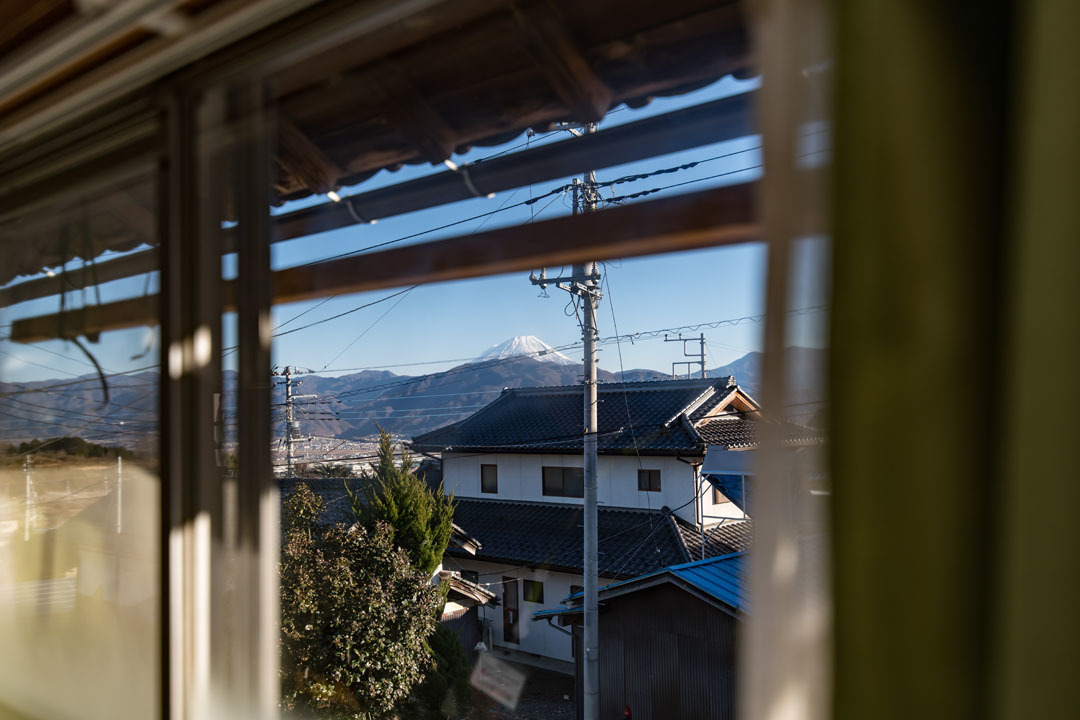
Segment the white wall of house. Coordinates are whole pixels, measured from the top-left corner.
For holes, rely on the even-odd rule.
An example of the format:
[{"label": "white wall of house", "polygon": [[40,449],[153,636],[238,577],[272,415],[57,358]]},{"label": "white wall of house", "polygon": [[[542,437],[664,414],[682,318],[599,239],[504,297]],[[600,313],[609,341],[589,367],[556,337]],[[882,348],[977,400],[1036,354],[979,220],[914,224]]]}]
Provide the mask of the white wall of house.
[{"label": "white wall of house", "polygon": [[[720,447],[709,447],[701,471],[739,475],[753,475],[756,450],[730,450]],[[714,495],[708,482],[703,480],[705,488],[703,510],[705,524],[709,525],[724,519],[745,519],[747,515],[731,502],[713,503]]]},{"label": "white wall of house", "polygon": [[[510,454],[460,454],[445,453],[443,457],[443,481],[445,490],[459,497],[580,504],[582,499],[543,495],[542,468],[546,466],[583,467],[582,455]],[[694,471],[691,465],[672,457],[642,456],[640,462],[636,456],[600,456],[598,460],[598,501],[600,505],[657,510],[664,506],[676,509],[679,516],[690,522],[695,522]],[[659,492],[638,490],[638,468],[661,470],[661,488]],[[481,493],[480,464],[495,464],[498,468],[498,493]]]},{"label": "white wall of house", "polygon": [[718,503],[713,502],[713,495],[711,487],[706,481],[703,481],[705,485],[704,502],[703,512],[705,525],[711,525],[722,520],[737,520],[746,519],[748,516],[733,503],[729,501]]},{"label": "white wall of house", "polygon": [[[573,663],[571,637],[550,626],[546,621],[532,621],[533,614],[539,610],[559,607],[559,602],[570,594],[572,585],[583,585],[583,576],[559,572],[527,569],[482,561],[451,558],[446,561],[447,568],[458,570],[471,570],[480,573],[479,582],[495,592],[501,604],[497,607],[483,606],[479,609],[481,618],[492,620],[494,645],[509,648]],[[504,577],[515,577],[520,617],[518,624],[520,642],[516,644],[504,640],[504,589],[502,581]],[[529,602],[524,599],[523,578],[543,583],[544,601],[540,603]],[[610,583],[610,579],[600,578],[600,587]]]}]

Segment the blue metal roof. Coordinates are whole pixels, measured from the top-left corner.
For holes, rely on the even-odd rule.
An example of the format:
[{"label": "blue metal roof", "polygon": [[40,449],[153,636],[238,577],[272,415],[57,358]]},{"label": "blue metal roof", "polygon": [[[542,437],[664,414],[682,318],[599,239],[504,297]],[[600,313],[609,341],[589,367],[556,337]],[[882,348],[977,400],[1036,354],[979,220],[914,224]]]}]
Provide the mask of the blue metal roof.
[{"label": "blue metal roof", "polygon": [[[599,589],[598,594],[600,601],[607,595],[634,591],[633,584],[652,585],[646,581],[668,574],[741,613],[750,613],[748,553],[745,551],[667,567],[635,578],[614,583]],[[533,613],[534,620],[581,612],[580,605],[570,607],[547,609]],[[578,592],[566,597],[562,602],[575,601],[580,604],[583,594]]]},{"label": "blue metal roof", "polygon": [[748,556],[746,552],[716,557],[672,567],[667,570],[686,582],[738,611],[748,613],[750,609],[748,576],[749,570]]}]

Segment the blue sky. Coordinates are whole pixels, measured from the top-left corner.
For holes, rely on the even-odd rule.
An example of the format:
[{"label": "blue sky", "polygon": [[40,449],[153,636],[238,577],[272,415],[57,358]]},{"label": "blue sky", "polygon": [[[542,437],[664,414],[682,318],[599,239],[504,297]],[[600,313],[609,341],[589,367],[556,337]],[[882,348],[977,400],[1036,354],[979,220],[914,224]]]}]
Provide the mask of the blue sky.
[{"label": "blue sky", "polygon": [[[577,321],[565,312],[569,296],[553,287],[543,299],[524,273],[473,280],[429,285],[349,315],[274,339],[274,362],[310,368],[325,373],[381,367],[409,375],[445,369],[515,335],[535,335],[555,347],[580,341]],[[600,335],[625,334],[762,314],[766,254],[763,245],[753,244],[696,252],[610,262],[605,265],[607,292],[598,314]],[[301,264],[420,232],[514,204],[564,184],[565,178],[501,194],[492,199],[475,199],[273,245],[272,262],[276,269]],[[597,172],[599,181],[721,156],[688,170],[617,186],[620,195],[687,181],[700,181],[651,196],[647,199],[755,179],[760,173],[759,137],[753,136]],[[83,354],[69,344],[51,341],[38,347],[0,342],[0,378],[19,381],[61,377],[89,372]],[[108,332],[91,349],[109,371],[127,370],[155,363],[156,333],[148,329]],[[569,194],[512,209],[403,242],[423,242],[459,234],[555,217],[570,212]],[[757,82],[726,79],[689,95],[658,99],[642,110],[616,109],[600,126],[604,128],[754,88]],[[392,294],[393,290],[274,307],[275,327],[304,312],[280,330],[291,330]],[[746,322],[705,330],[710,368],[760,348],[762,323]],[[681,356],[681,346],[656,340],[622,343],[623,366],[666,370]],[[381,173],[355,188],[340,190],[342,196],[446,170],[425,165]],[[791,343],[820,345],[824,312],[801,316]],[[522,136],[502,147],[477,148],[453,161],[467,163],[527,142],[538,144],[566,139],[562,131],[531,139]],[[55,299],[27,303],[0,311],[0,323],[55,310]],[[103,301],[138,295],[146,289],[144,277],[103,285]],[[813,278],[795,278],[795,308],[818,304]],[[620,369],[615,345],[602,349],[599,366],[610,371]],[[290,204],[276,213],[326,200],[320,197]],[[233,344],[232,323],[226,320],[225,345]],[[226,277],[234,271],[232,257],[222,261]],[[566,352],[579,359],[579,349]]]}]

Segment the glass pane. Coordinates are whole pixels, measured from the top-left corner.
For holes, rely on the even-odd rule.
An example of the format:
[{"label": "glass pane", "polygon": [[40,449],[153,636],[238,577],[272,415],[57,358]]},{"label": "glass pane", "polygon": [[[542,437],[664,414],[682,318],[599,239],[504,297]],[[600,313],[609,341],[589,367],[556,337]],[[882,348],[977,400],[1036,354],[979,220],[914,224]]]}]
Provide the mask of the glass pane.
[{"label": "glass pane", "polygon": [[[159,715],[159,498],[158,423],[159,350],[156,326],[101,331],[86,324],[98,318],[107,326],[118,318],[96,308],[128,299],[141,304],[157,292],[154,175],[149,170],[127,179],[69,194],[0,222],[3,297],[16,300],[0,310],[0,539],[0,699],[10,709],[33,717],[150,718]],[[141,274],[110,282],[99,282],[113,261],[143,260]],[[33,316],[53,316],[46,324],[19,322]]]},{"label": "glass pane", "polygon": [[566,468],[564,471],[564,491],[566,496],[571,497],[579,498],[583,497],[584,489],[584,472],[583,468]]},{"label": "glass pane", "polygon": [[482,482],[482,492],[489,493],[498,493],[497,476],[497,465],[488,465],[486,464],[481,466]]},{"label": "glass pane", "polygon": [[543,495],[563,495],[563,474],[561,468],[551,467],[543,467]]}]

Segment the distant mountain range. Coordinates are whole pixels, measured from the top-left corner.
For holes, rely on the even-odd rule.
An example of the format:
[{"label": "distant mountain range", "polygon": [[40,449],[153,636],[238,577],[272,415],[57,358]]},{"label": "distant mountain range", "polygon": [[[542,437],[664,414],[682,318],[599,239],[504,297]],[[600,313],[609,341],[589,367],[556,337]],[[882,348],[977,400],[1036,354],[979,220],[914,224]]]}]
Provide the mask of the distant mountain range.
[{"label": "distant mountain range", "polygon": [[[298,395],[316,394],[317,399],[297,399],[294,404],[302,435],[355,439],[374,435],[380,426],[399,436],[410,437],[462,419],[492,401],[506,388],[579,384],[583,367],[534,336],[519,336],[488,349],[478,360],[440,372],[419,376],[398,375],[390,371],[370,370],[334,377],[310,375],[299,378],[302,384],[293,390]],[[157,373],[110,377],[110,403],[103,407],[100,385],[94,380],[60,392],[41,392],[4,397],[4,393],[27,387],[41,387],[69,381],[57,380],[20,384],[0,383],[0,431],[7,442],[73,434],[90,440],[137,447],[156,426]],[[792,402],[804,403],[819,400],[818,380],[823,370],[824,350],[793,346],[791,361]],[[731,375],[753,397],[760,390],[761,354],[753,351],[729,364],[706,371],[710,378]],[[666,379],[668,374],[648,369],[632,369],[619,376],[605,370],[597,371],[600,382]],[[225,373],[225,405],[222,418],[228,428],[234,415],[235,373]],[[284,390],[280,381],[274,389],[275,435],[282,432]]]}]

